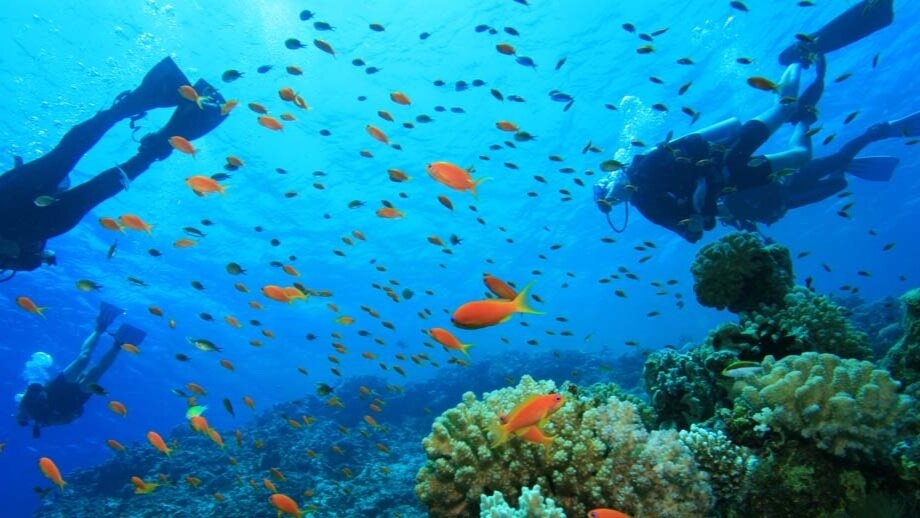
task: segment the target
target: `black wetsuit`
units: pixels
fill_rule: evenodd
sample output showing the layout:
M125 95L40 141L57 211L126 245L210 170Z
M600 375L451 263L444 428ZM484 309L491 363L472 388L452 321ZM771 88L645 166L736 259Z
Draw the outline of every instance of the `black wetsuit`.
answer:
M769 183L772 172L769 162L762 156L752 155L769 137L768 128L761 122L752 119L743 125L735 142L728 148L710 143L698 134L692 134L660 147L644 155L637 156L627 170L628 178L636 190L629 201L650 221L673 231L691 242L699 241L705 231L714 228L718 212L717 202L724 193L749 189ZM695 228L689 223L694 216L701 216L702 228ZM700 190L700 180L705 180L704 190ZM701 197L694 202L694 195Z
M34 270L42 264L41 253L47 240L71 230L92 208L123 190L126 180L132 180L149 168L154 161L161 159L162 153L140 153L119 166L106 170L87 181L72 188L59 192L57 187L67 176L81 158L117 123L130 115L114 109L100 111L92 118L77 125L67 132L59 144L46 155L8 171L0 175L0 239L16 243L20 249L18 256L5 257L0 254L0 269ZM36 198L43 195L52 196L56 201L43 206L36 203Z
M30 385L19 405L17 420L21 426L27 426L31 420L33 424L33 436L38 437L41 427L70 423L82 415L85 404L93 394L83 391L79 383L68 381L62 373L46 385L36 384Z

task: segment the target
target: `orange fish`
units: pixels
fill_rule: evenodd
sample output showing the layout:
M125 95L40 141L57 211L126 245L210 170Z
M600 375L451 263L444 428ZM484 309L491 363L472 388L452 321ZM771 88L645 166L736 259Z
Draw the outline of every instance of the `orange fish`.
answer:
M376 211L377 216L386 219L396 219L404 217L404 213L401 211L392 207L383 207Z
M271 505L277 509L279 518L283 514L299 518L303 517L303 511L301 511L296 502L290 497L284 494L276 493L270 496L268 500Z
M292 101L296 95L291 87L281 87L278 93L280 98L285 101Z
M284 287L282 288L285 294L288 298L291 303L295 300L307 300L307 295L302 291L298 288L294 286L289 287Z
M191 142L181 136L173 136L168 139L169 144L175 149L181 152L191 155L195 157L197 151L191 143Z
M772 81L766 78L757 76L758 77L751 77L747 79L747 83L751 86L757 89L761 90L774 92L778 91L778 85Z
M526 300L532 283L529 283L513 300L499 299L490 299L467 302L456 309L451 319L455 326L464 329L478 329L499 324L508 321L514 313L522 313L539 314L543 313L529 307Z
M219 363L223 367L232 372L235 371L235 367L229 360L225 359L221 359Z
M455 190L464 191L468 190L476 198L476 188L479 184L488 179L487 177L481 178L475 181L471 177L469 171L449 162L441 161L428 164L427 170L431 177L437 181Z
M390 180L397 183L405 182L410 180L410 176L403 171L399 169L394 168L390 168L388 171L388 175Z
M222 438L217 431L212 428L208 428L206 432L209 437L222 449L224 448L224 444Z
M176 248L188 248L193 247L197 245L197 241L187 238L183 238L175 241L172 245Z
M206 433L210 427L207 421L204 417L200 415L196 415L189 418L189 422L191 427L195 432L202 433Z
M464 355L469 356L468 350L474 345L461 343L449 330L436 327L429 330L429 334L439 343L446 348L452 350L460 350Z
M261 115L258 119L259 124L268 129L275 131L279 131L283 130L282 124L276 119L270 116L266 115Z
M586 514L588 518L630 518L630 516L625 513L618 511L610 509L603 508L599 508L590 511Z
M238 100L230 100L221 106L220 112L222 116L225 116L231 112L238 104Z
M497 128L503 131L512 132L519 132L519 127L515 123L508 121L501 120L503 121L497 121L496 126Z
M390 95L391 100L398 104L405 105L410 105L411 103L410 99L404 93L396 91L398 92L392 92Z
M389 140L385 133L381 130L373 125L367 124L365 128L368 134L372 136L376 140L386 145L389 145Z
M259 114L264 114L262 115L269 113L266 107L260 103L255 102L251 102L247 105L252 111Z
M292 303L290 298L282 287L275 285L265 285L261 290L264 295L269 298L276 301L281 302Z
M186 482L194 488L196 488L200 485L202 481L199 478L189 475L186 478Z
M139 354L140 350L136 345L128 343L126 343L121 345L121 349L127 352L134 354Z
M43 312L48 307L38 307L29 297L25 296L18 296L16 300L17 305L28 312L39 315L43 318L46 318Z
M483 280L487 288L494 294L500 298L509 300L513 300L517 295L514 289L503 281L487 273L484 273Z
M151 235L151 230L154 225L148 224L138 216L131 214L124 214L118 217L118 221L125 227L137 231L143 231Z
M234 317L230 315L227 315L224 319L226 323L227 323L233 327L238 329L242 327L242 324Z
M147 436L148 441L158 450L168 456L170 455L171 449L167 446L165 442L162 438L157 432L153 431L148 431Z
M155 306L151 306L147 309L151 314L155 316L161 317L163 316L163 312L159 307Z
M39 466L43 475L48 478L59 487L63 494L65 482L62 478L61 474L55 463L49 457L41 457L39 460Z
M178 90L181 96L186 99L192 102L195 102L199 108L199 109L203 109L202 102L211 99L208 97L203 97L199 95L192 85L181 85Z
M299 277L300 275L299 271L293 266L289 264L285 264L282 268L283 271L289 275L296 277Z
M125 405L118 401L112 400L107 405L110 410L115 413L123 417L127 415L127 409Z
M121 452L125 451L125 447L120 443L116 440L112 439L107 439L106 443L109 447L115 451L120 452Z
M505 442L514 434L521 432L526 432L525 428L542 425L550 415L560 408L567 401L561 394L548 394L544 395L532 395L519 404L508 414L501 417L502 424L490 427L497 436L491 447L495 447Z
M190 391L198 395L202 395L203 396L208 394L204 387L194 382L190 382L186 384L186 388Z
M514 55L516 52L515 48L511 44L505 43L500 43L496 45L496 50L500 53L506 55Z
M185 178L185 183L199 196L215 193L225 194L225 187L210 177L201 175L198 175Z
M254 400L250 397L248 396L244 396L243 399L244 404L250 408L250 409L255 410L255 404Z
M541 429L537 426L531 426L515 432L515 435L528 442L542 445L545 447L550 447L554 437L545 435Z
M388 111L380 110L376 113L383 119L392 122L394 121L394 119L391 114L390 115Z
M101 217L98 221L102 227L108 230L118 231L124 233L122 225L117 222L114 218L108 217Z
M263 478L263 486L267 489L272 493L278 493L277 489L273 482L267 478Z
M240 168L244 166L244 162L236 156L230 155L226 157L227 164L231 166L236 168Z
M132 476L131 479L132 484L135 486L135 494L148 494L152 492L157 488L159 484L155 483L147 483L140 478L136 476Z

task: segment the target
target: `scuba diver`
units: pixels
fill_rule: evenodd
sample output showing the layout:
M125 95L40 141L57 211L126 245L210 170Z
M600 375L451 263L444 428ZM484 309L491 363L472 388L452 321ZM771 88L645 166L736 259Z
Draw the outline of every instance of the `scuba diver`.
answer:
M824 90L825 54L854 42L890 24L893 19L893 0L863 0L837 17L804 41L800 41L781 52L780 63L789 64L778 85L752 78L752 86L777 91L777 102L766 111L743 124L733 118L673 140L666 141L648 153L633 157L632 163L600 180L594 187L594 200L614 231L622 232L628 222L630 204L634 205L647 219L680 235L690 242L699 241L704 231L714 229L719 213L719 205L724 196L768 185L785 171L798 170L812 159L809 126L816 121L816 105ZM768 155L754 155L757 149L778 129L787 122L794 125L789 150ZM817 79L799 96L798 91L801 70L813 66L816 70ZM611 209L620 202L625 205L626 219L622 229L617 227L610 220Z
M102 396L105 392L98 384L100 379L113 363L120 349L126 344L139 345L147 335L144 331L128 324L122 324L112 336L114 342L94 367L88 367L91 356L101 336L118 316L124 314L124 310L111 304L102 302L94 330L85 340L77 357L64 370L48 383L30 383L20 401L16 418L19 426L28 426L31 421L33 438L38 438L42 427L67 424L82 416L84 405L94 393Z
M719 219L740 230L757 231L757 223L770 225L781 219L788 210L819 202L846 189L848 184L847 174L867 181L882 182L889 181L900 161L897 157L881 156L857 157L858 153L869 144L885 139L920 135L920 111L900 119L872 125L862 134L843 145L839 151L830 155L812 160L794 173L763 186L728 194L721 198L719 205Z
M14 168L0 175L0 281L8 280L18 271L31 271L45 264L57 264L54 252L45 249L47 240L71 230L94 207L123 190L156 161L163 160L173 152L169 139L178 135L190 141L201 137L217 127L224 120L220 106L225 100L212 86L202 79L192 86L200 95L198 103L186 101L179 89L190 82L171 58L167 57L154 66L145 76L137 89L119 94L111 107L100 111L91 118L72 127L51 152L25 164L20 157L14 157ZM175 111L162 129L142 137L137 154L115 167L106 170L80 185L70 187L69 174L81 158L118 122L130 118L132 127L149 109L175 107Z

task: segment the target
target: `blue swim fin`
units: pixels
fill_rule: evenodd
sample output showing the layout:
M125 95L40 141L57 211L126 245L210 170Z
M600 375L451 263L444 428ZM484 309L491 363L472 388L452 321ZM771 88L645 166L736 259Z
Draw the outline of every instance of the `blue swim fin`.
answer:
M852 160L845 172L851 175L864 180L876 182L882 182L889 181L900 161L899 158L890 156L878 156L874 157L859 157Z
M122 324L118 329L113 336L114 342L116 346L120 346L124 344L140 345L146 337L146 332L129 324Z
M117 306L106 302L100 302L100 310L96 320L96 331L103 331L119 316L125 313L125 310Z
M897 120L889 121L889 126L891 129L891 137L915 137L920 136L920 111L914 113Z
M785 49L779 56L779 62L783 65L788 65L795 62L810 63L812 54L825 54L839 49L857 41L891 24L894 18L893 5L893 0L864 0L852 6L844 12L816 31L809 33L809 41L799 41Z

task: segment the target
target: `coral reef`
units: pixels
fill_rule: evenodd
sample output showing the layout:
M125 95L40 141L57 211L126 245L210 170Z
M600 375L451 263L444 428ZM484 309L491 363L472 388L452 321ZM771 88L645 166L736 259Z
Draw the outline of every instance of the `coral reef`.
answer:
M693 423L702 422L711 417L719 406L730 403L726 391L719 382L718 373L733 359L733 355L715 352L711 348L703 346L691 349L684 353L667 349L653 353L647 358L643 374L651 405L658 417L655 428L670 428L687 429ZM720 355L727 358L721 362L717 361Z
M902 295L900 299L904 307L904 313L902 326L904 334L887 353L881 363L883 367L887 368L895 378L902 381L907 385L915 385L920 383L920 288L915 288ZM920 389L910 389L916 392Z
M556 506L554 500L550 498L544 498L541 493L540 485L536 485L532 488L525 487L521 489L521 495L518 499L518 507L514 508L508 505L500 491L495 491L490 497L483 494L480 498L481 518L566 518L563 510Z
M519 385L484 394L481 402L471 393L464 394L462 403L437 418L423 443L428 459L417 475L416 493L433 516L478 516L481 495L497 490L513 499L520 496L521 486L539 485L570 516L583 516L590 508L613 507L634 516L703 516L711 506L711 490L705 473L699 470L689 450L674 431L647 431L634 404L611 398L599 406L593 398L568 397L566 404L553 414L545 426L545 433L555 438L548 448L516 438L496 448L491 448L490 426L528 395L550 393L557 388L551 381L536 381L525 375Z
M746 232L736 232L728 235L700 249L691 267L694 280L694 291L700 304L719 309L727 309L734 313L753 310L762 304L777 305L783 303L783 298L793 285L792 263L788 249L778 244L765 246L757 234Z
M690 428L679 432L680 439L691 451L699 467L710 475L710 483L719 509L735 508L743 502L749 492L754 472L758 464L759 460L752 450L732 443L724 433L708 429L694 424Z
M891 449L902 436L916 427L916 418L912 413L916 408L916 400L899 392L900 383L892 379L886 371L875 369L872 363L850 359L843 359L831 354L807 353L789 357L777 361L770 357L764 360L762 373L737 381L734 388L736 409L751 413L761 432L770 430L806 438L819 448L836 456L867 463L884 464L890 462Z

